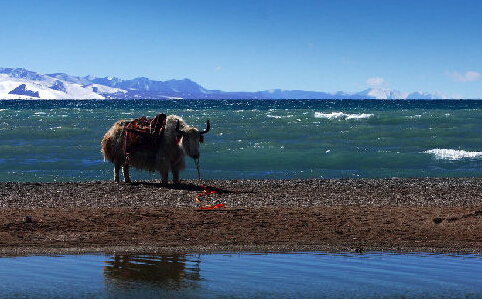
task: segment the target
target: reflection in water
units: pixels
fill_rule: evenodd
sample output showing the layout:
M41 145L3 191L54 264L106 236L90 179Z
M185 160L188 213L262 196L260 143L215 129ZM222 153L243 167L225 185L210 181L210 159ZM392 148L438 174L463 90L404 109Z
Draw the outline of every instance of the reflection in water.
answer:
M170 289L177 289L185 287L192 288L196 287L199 280L200 282L200 256L175 254L177 255L162 255L158 256L136 255L114 255L112 259L104 262L103 273L106 280L106 284L110 283L117 284L154 284L160 287Z
M482 298L482 255L453 255L365 253L361 254L301 253L258 254L238 253L187 255L122 255L38 256L7 258L0 258L0 298L193 298L386 298Z

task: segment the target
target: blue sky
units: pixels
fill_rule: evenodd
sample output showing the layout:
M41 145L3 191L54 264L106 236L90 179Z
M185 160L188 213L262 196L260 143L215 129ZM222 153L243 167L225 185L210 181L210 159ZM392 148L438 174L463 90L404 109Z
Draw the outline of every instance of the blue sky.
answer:
M381 87L409 92L416 91L439 92L446 95L470 98L482 98L482 1L430 1L424 0L334 1L281 1L259 0L189 1L107 0L87 1L10 1L0 0L0 67L22 67L42 73L63 72L74 75L114 76L126 79L143 76L158 80L190 78L207 88L229 91L253 91L277 88L322 91L358 91L372 87Z

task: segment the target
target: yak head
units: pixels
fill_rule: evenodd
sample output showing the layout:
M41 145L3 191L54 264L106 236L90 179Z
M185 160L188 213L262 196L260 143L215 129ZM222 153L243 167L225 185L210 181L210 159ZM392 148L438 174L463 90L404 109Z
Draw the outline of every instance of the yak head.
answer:
M207 133L210 129L210 123L207 119L207 125L206 129L202 131L198 131L196 128L192 127L183 128L181 131L178 119L176 127L176 132L179 139L182 137L182 146L185 153L189 156L194 159L199 159L200 154L199 153L199 143L204 141L203 134Z

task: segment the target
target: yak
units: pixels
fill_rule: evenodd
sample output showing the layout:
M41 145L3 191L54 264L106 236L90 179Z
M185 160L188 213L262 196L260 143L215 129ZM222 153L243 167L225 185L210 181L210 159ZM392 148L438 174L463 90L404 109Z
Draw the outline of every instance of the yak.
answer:
M126 147L126 127L134 120L119 120L109 129L103 138L101 144L101 151L104 157L104 161L107 160L114 164L114 181L119 183L119 171L122 166L124 181L130 184L129 167L131 166L137 169L146 170L152 172L159 171L162 178L162 185L168 185L168 172L172 172L173 183L179 185L179 172L185 168L185 154L194 159L199 159L199 143L204 141L203 134L207 133L210 129L210 124L208 119L206 130L200 131L194 127L189 127L181 117L174 115L170 115L166 117L162 133L157 138L150 146L144 147L126 156L125 145Z

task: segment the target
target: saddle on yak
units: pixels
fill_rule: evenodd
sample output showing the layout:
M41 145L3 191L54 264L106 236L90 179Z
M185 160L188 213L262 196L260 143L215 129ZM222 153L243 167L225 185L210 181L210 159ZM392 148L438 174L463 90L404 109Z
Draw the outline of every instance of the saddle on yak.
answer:
M138 150L145 150L154 149L159 146L160 138L163 134L166 121L166 114L159 114L154 119L150 119L144 116L143 116L132 121L127 125L125 129L124 150L124 154L127 160L128 156Z

